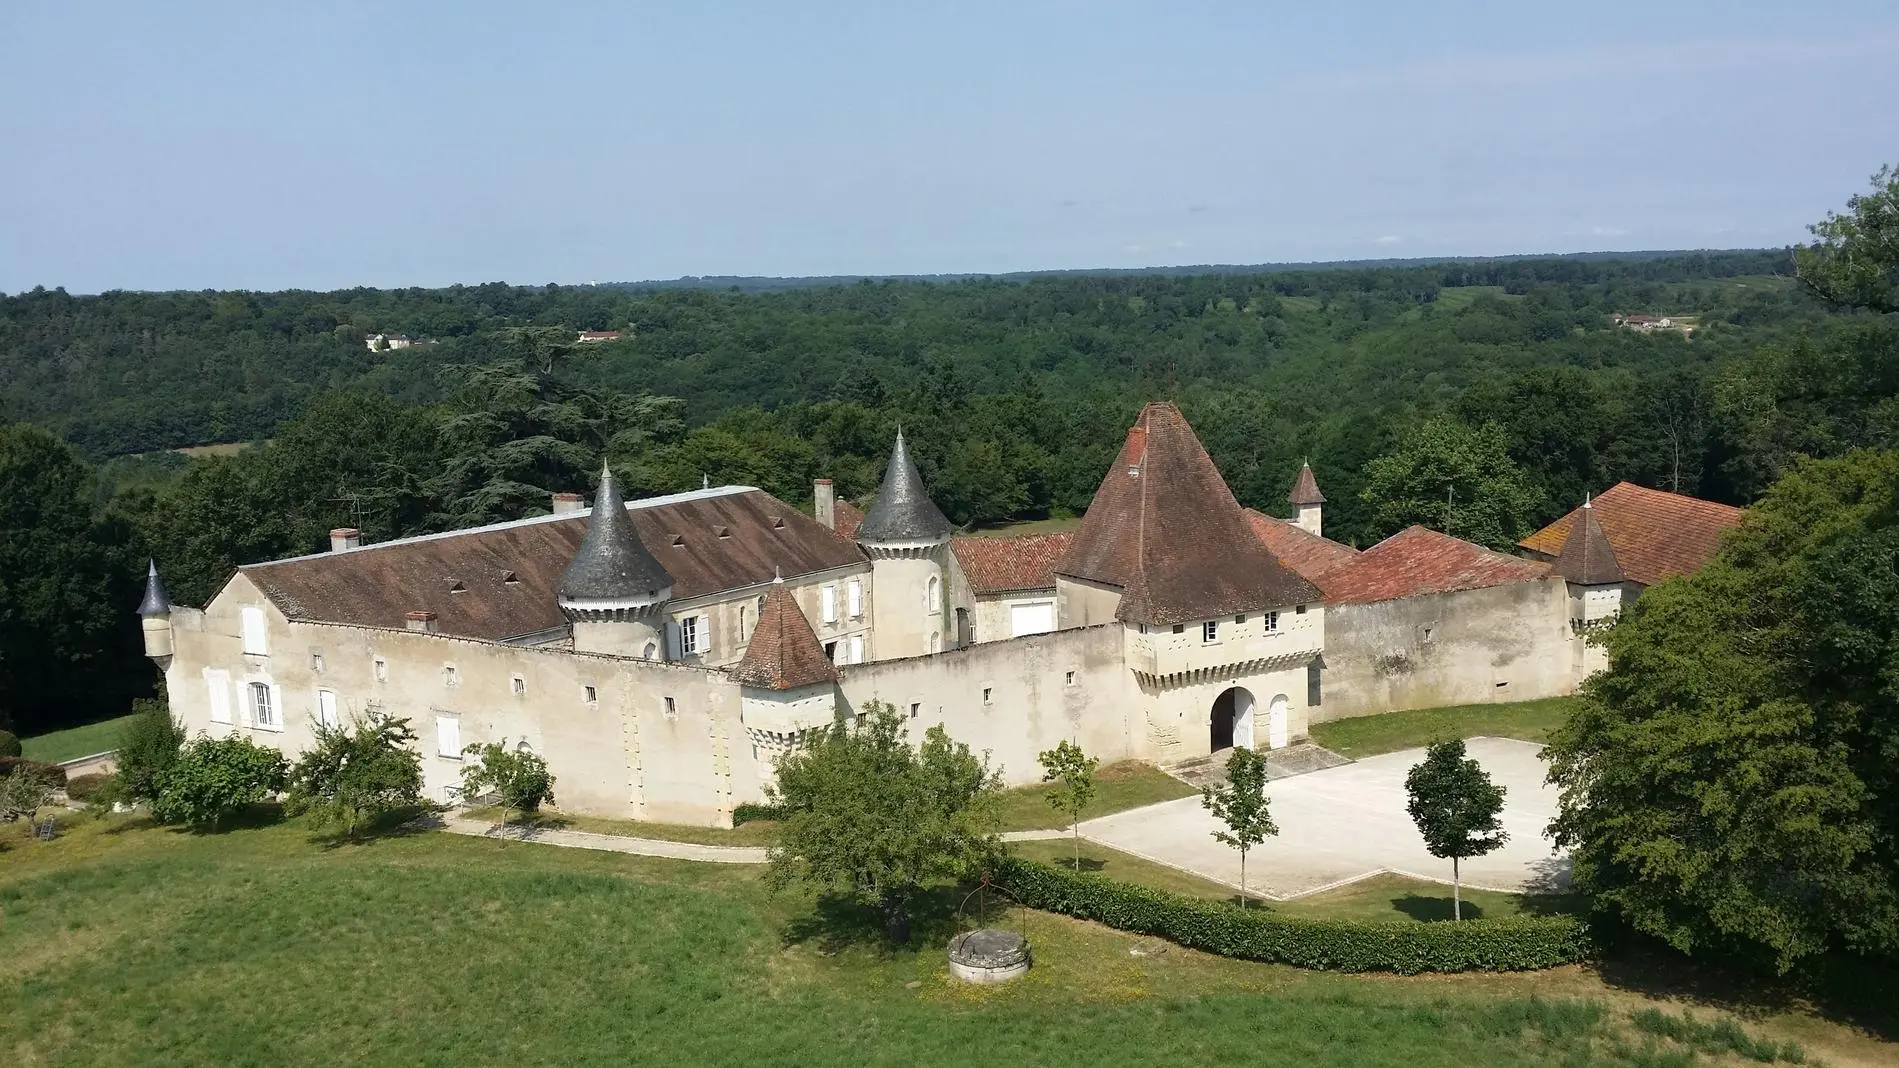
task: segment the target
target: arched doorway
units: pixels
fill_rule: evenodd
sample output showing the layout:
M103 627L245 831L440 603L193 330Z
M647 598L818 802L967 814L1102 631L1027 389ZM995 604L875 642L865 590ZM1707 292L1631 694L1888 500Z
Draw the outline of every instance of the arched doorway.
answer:
M1231 687L1221 693L1214 701L1210 721L1210 751L1215 752L1237 746L1251 747L1254 743L1253 717L1255 698L1245 687Z

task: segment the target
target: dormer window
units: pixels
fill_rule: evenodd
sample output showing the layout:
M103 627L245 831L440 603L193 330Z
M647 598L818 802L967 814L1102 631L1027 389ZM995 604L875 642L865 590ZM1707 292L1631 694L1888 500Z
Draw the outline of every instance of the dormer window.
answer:
M452 580L449 589L450 594L457 594L466 592L466 586L461 580Z
M677 547L682 546L686 543L682 534L673 534L671 537L671 545Z
M730 537L730 531L728 526L716 526L714 529L716 536L721 539L725 539Z
M1218 629L1219 625L1217 621L1207 621L1202 624L1202 636L1203 642L1210 643L1218 640Z
M519 580L515 571L504 571L501 581L505 584L518 584Z

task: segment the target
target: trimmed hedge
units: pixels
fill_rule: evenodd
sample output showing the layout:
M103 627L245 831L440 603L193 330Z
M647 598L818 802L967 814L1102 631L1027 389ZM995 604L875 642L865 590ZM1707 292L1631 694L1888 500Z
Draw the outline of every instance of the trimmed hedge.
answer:
M18 736L9 731L0 730L0 757L18 757L22 755L22 746Z
M733 823L734 827L755 821L776 821L784 818L785 812L782 806L746 802L735 806L733 813Z
M1452 922L1412 923L1304 919L1192 898L1012 856L1000 864L995 877L1026 906L1082 918L1122 930L1165 938L1180 945L1224 956L1321 970L1400 973L1534 970L1582 961L1592 953L1588 924L1573 916L1523 917Z
M67 782L67 772L57 764L46 763L30 760L22 757L0 756L0 776L10 775L17 769L34 770L56 787L64 787Z
M93 773L71 777L66 785L66 793L71 800L83 802L89 800L103 789L116 782L116 776L105 774Z

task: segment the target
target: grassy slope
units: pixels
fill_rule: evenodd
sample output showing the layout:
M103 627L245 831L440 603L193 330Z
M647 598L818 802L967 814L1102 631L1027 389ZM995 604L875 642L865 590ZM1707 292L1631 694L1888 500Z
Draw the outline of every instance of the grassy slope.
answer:
M35 760L54 763L111 750L117 746L120 730L133 716L128 716L22 739L23 756Z
M1576 698L1562 697L1542 700L1402 711L1338 720L1313 725L1309 731L1313 742L1353 759L1422 746L1441 739L1483 736L1515 738L1537 742L1546 741L1550 731L1560 724L1573 706Z
M950 984L939 952L949 921L923 923L924 950L885 953L862 943L859 926L816 912L801 894L766 894L754 871L424 833L326 849L289 825L195 838L122 819L80 824L55 844L28 843L6 827L0 884L0 1064L417 1064L1039 1064L1299 1063L1309 1065L1617 1064L1608 1042L1635 1039L1626 1012L1647 1003L1574 968L1531 976L1349 977L1223 960L1041 913L1024 918L1038 961L1028 980L985 991ZM1799 1035L1833 1064L1874 1063L1894 1050L1807 1017L1779 1017L1753 1027L1775 1036Z
M1093 818L1128 809L1189 796L1197 791L1151 765L1135 761L1126 761L1096 769L1097 795L1083 815L1083 819ZM1051 808L1046 799L1046 786L1032 785L1004 791L1001 800L1000 810L1002 830L1026 830L1060 828L1068 825L1068 820Z

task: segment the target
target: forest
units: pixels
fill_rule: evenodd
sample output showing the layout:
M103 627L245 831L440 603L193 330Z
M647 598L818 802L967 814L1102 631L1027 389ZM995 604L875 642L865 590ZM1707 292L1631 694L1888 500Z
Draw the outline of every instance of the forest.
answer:
M1895 316L1863 302L1849 307L1791 249L1599 258L1558 257L1253 272L1058 274L1021 279L883 280L783 289L488 285L396 290L73 294L42 289L0 298L0 569L0 719L35 729L110 713L127 695L86 681L90 670L141 671L130 613L147 556L157 559L178 603L203 603L238 563L320 550L330 527L357 526L373 541L545 512L551 491L588 491L603 459L641 495L741 482L805 503L813 476L835 477L844 496L867 500L900 424L945 514L970 527L1080 513L1144 400L1178 400L1243 504L1278 514L1301 460L1310 460L1328 497L1327 535L1362 547L1417 521L1500 549L1620 478L1740 504L1754 501L1797 457L1890 443L1895 427ZM364 338L382 332L434 343L372 352ZM1670 329L1633 329L1616 321L1629 313L1671 317ZM622 330L621 341L575 344L576 330ZM214 444L222 455L187 456L175 450Z

